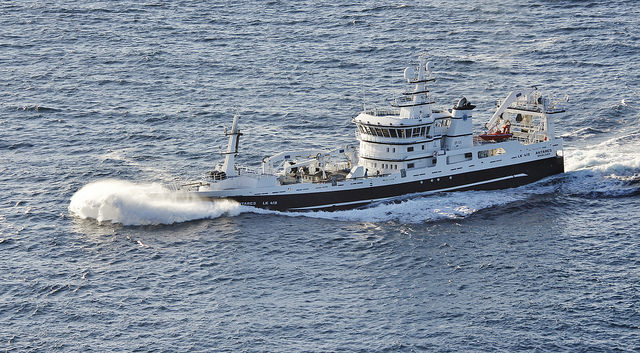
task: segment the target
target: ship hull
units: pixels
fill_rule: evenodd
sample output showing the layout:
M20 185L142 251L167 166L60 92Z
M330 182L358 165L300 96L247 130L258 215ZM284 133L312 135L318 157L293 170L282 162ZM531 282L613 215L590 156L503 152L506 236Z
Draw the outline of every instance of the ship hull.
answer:
M409 194L472 190L490 190L510 188L527 184L555 174L564 173L564 163L562 155L517 164L507 165L475 171L434 177L426 177L405 182L400 182L387 185L377 185L364 183L362 187L333 191L329 189L316 192L269 194L271 195L229 195L222 198L234 200L244 205L267 209L282 211L328 211L358 208L374 202L389 200ZM222 199L220 197L203 197L210 200Z

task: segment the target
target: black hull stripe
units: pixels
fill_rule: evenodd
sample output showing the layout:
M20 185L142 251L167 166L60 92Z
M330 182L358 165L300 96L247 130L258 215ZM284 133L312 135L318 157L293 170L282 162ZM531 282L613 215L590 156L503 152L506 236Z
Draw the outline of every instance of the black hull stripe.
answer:
M514 178L527 177L527 174L519 174L491 180L483 181L471 184L458 186L444 189L440 189L431 191L431 193L464 190L468 190L480 185L501 182L510 179ZM327 206L314 206L310 207L293 209L292 210L298 211L323 209ZM341 204L337 204L331 205L335 207L349 206L353 204L360 204L364 201L357 201L355 202L349 202ZM367 200L365 203L376 202L388 200L397 198L397 196L387 198Z
M564 172L563 157L559 156L540 160L472 172L464 173L451 176L446 175L403 183L382 186L368 187L358 189L331 191L303 194L291 194L236 196L227 197L242 204L262 208L282 211L307 209L314 210L328 210L349 209L362 206L376 200L384 200L408 194L445 191L482 190L491 190L508 188L522 185L533 182L548 176Z

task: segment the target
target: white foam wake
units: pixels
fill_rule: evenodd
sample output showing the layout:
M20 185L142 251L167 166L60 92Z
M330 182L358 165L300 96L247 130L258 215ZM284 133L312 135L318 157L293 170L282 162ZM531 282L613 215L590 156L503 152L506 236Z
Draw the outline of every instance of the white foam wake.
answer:
M237 202L224 200L220 201L210 202L194 198L189 198L185 195L169 191L160 184L138 184L120 180L102 180L85 185L72 196L69 206L69 211L84 219L91 218L103 223L107 221L127 225L147 225L170 224L205 218L215 218L225 215L236 215L240 213L240 206Z
M624 175L637 173L640 168L640 152L638 149L638 140L640 140L640 133L635 133L629 134L612 138L587 148L575 149L566 149L565 168L568 171L574 171L587 169L605 174Z

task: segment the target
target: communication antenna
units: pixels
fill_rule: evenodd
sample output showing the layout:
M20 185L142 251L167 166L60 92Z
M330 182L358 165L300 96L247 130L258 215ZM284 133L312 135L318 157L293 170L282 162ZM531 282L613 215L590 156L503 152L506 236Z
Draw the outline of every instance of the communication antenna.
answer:
M367 112L366 111L366 98L364 82L365 82L365 77L363 76L362 80L362 84L363 102L363 111Z

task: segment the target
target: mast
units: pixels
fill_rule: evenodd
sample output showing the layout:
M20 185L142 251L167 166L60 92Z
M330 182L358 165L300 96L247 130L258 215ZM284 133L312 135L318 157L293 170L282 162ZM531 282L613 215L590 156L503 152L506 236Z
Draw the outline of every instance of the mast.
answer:
M239 142L239 138L242 134L237 127L239 118L237 113L234 117L232 125L231 130L229 131L225 129L225 135L229 136L227 151L223 153L227 156L225 156L225 160L222 167L222 172L226 173L226 177L238 176L237 172L235 168L235 157L238 153Z
M432 64L426 61L426 57L422 54L419 58L419 63L417 70L413 67L407 67L404 71L404 77L408 83L414 85L413 90L403 93L403 97L396 99L393 105L400 108L400 118L421 119L430 116L432 112L431 107L432 102L429 96L429 90L426 84L436 80L430 76L432 69Z

